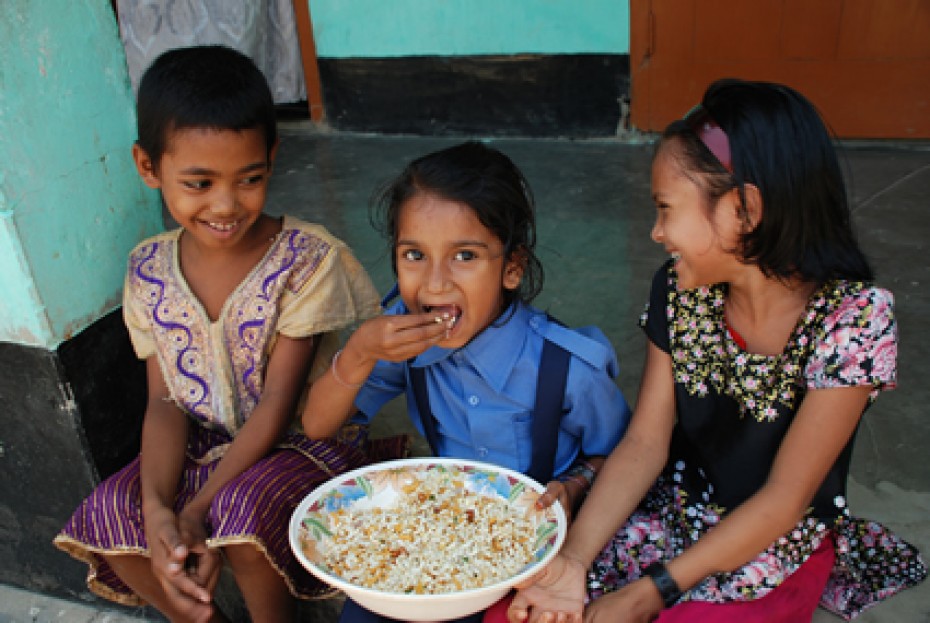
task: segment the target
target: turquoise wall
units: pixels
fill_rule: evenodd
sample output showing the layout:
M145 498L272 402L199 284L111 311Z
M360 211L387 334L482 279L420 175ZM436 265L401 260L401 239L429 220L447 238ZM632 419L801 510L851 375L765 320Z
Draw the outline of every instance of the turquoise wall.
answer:
M143 186L133 168L130 149L135 136L134 106L117 27L109 2L72 2L68 0L1 0L0 11L0 173L0 341L48 347L57 346L119 305L127 253L138 240L161 229L161 213L157 194Z
M495 55L528 53L551 54L629 54L629 2L623 0L309 0L318 56L332 58L416 56L421 55Z

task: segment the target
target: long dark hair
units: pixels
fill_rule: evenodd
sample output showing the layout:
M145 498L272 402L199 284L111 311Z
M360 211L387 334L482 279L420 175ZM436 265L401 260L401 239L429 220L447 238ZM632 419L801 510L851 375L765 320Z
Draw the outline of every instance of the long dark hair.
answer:
M797 278L819 284L831 279L872 280L873 272L855 237L845 186L832 138L816 108L797 91L781 84L725 79L710 84L701 101L702 109L725 133L729 143L732 171L727 170L702 141L692 124L685 120L672 122L663 134L662 143L674 139L680 144L679 156L686 171L696 175L711 200L736 187L745 201L744 185L749 182L758 188L763 202L762 217L757 225L742 236L737 251L743 261L757 265L765 275L784 279Z

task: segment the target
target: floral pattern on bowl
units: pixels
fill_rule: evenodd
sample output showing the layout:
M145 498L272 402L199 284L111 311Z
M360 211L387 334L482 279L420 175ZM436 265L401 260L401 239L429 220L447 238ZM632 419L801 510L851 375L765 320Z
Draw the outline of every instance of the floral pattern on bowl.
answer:
M308 496L297 508L291 521L291 545L301 563L313 574L346 594L364 607L388 616L410 620L429 620L441 611L448 613L450 618L466 615L486 607L504 595L515 583L537 571L558 551L564 539L567 524L565 514L557 504L545 509L535 509L535 501L544 490L544 486L519 473L482 462L440 458L420 458L391 461L358 469L330 480ZM322 561L328 542L332 537L328 514L341 509L361 509L391 506L400 495L418 479L435 470L443 471L472 493L499 498L535 517L536 530L532 560L509 580L478 589L467 589L456 593L413 595L387 592L355 585L336 575Z

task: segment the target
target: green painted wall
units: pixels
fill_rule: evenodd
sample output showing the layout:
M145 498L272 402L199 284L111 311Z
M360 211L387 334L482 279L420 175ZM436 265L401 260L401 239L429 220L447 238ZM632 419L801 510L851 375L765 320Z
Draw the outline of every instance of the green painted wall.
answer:
M597 53L602 54L629 54L629 2L622 0L309 0L318 56L331 58L386 57L429 55L501 55L526 53L555 54Z
M157 194L144 187L135 172L129 150L135 137L134 105L115 19L108 1L74 2L67 0L1 0L0 11L0 237L0 341L48 347L57 346L119 305L127 253L138 240L161 229L161 214Z

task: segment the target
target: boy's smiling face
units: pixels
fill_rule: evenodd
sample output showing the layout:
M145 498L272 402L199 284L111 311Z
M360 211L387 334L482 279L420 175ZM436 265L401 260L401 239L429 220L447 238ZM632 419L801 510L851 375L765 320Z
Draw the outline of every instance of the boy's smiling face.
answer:
M408 200L399 211L395 249L398 284L401 298L412 313L434 313L438 317L446 316L455 323L439 346L446 348L460 348L490 325L503 311L504 300L503 291L519 288L523 273L522 266L511 258L504 258L504 244L482 223L468 206L447 200L429 193L418 193Z
M172 132L159 163L153 163L138 145L133 147L133 155L140 174L148 186L160 189L168 210L179 225L185 229L199 248L229 251L251 243L256 230L253 226L263 213L274 152L268 155L264 133L257 128L239 131L192 128Z

